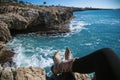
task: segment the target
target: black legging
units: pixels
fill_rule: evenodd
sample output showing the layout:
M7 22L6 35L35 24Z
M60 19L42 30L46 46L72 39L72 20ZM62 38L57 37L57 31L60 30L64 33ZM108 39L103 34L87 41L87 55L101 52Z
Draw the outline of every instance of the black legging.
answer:
M116 54L110 49L109 48L105 48L94 52L91 54L81 58L77 59L76 58L73 64L73 67L72 68L73 72L86 73L90 73L95 72L96 76L96 80L120 80L120 60Z

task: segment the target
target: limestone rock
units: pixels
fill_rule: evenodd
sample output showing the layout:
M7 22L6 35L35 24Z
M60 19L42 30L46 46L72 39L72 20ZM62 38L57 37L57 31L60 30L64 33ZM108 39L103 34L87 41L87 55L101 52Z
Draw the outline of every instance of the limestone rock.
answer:
M9 50L3 50L1 54L0 52L0 63L4 63L8 61L11 61L11 59L15 53Z
M23 7L10 5L8 4L7 6L3 5L5 6L0 6L0 20L7 24L8 28L12 30L10 31L15 33L13 34L19 33L23 33L36 32L42 34L50 34L55 33L53 34L59 33L63 33L71 31L68 29L68 25L65 25L70 22L70 21L73 16L72 10L71 8L63 7L39 7L35 6L31 8L27 7Z
M67 22L68 24L73 15L70 9L69 8L65 8L59 7L61 8L57 7L52 7L48 8L41 9L38 11L39 15L40 16L36 17L38 18L33 21L32 22L29 26L30 26L29 29L33 29L31 30L36 31L40 33L44 33L48 34L46 33L50 34L55 33L53 34L58 33L62 33L71 31L68 29L68 25L67 24L66 26Z
M3 67L1 65L0 63L0 77L3 69Z
M8 61L11 61L11 59L15 53L13 51L9 50L6 48L4 43L2 42L0 42L0 63L4 63Z
M67 73L63 73L57 76L56 75L52 75L49 80L91 80L89 76L86 74L75 73L65 72Z
M26 68L25 67L21 67L17 69L16 74L16 80L46 80L45 77L46 79L45 75L45 71L43 69L39 68L34 68L30 67Z
M89 76L86 74L74 73L75 77L76 80L91 80Z
M13 79L13 74L11 69L12 68L9 67L5 68L2 72L1 76L1 80L13 80L14 78Z
M7 67L5 68L1 67L1 64L0 66L0 80L46 80L46 77L45 70L40 68L34 67L30 67L26 68L28 67L24 68L26 67L20 67L16 69L13 70L11 67Z
M3 49L5 48L5 43L0 41L0 53L2 50Z
M50 78L47 77L47 79L46 79L46 75L45 70L37 67L20 67L16 69L13 69L9 67L3 68L3 66L2 68L0 64L0 80L90 80L91 80L88 76L87 74L73 73L69 73L69 72L67 73L63 73L58 76L54 76L54 75Z
M6 42L10 40L11 39L11 35L9 29L8 30L8 25L2 21L0 19L0 41Z
M7 13L9 14L1 14L0 16L0 20L1 20L7 24L9 29L18 29L16 30L26 29L27 25L27 21L24 19L25 18L17 14L11 13Z

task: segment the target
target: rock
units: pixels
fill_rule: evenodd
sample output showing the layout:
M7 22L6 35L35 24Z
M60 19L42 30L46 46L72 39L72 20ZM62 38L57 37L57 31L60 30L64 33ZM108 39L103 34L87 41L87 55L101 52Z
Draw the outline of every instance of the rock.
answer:
M0 41L0 53L5 47L5 43Z
M9 29L14 29L18 30L25 29L27 28L27 24L28 24L24 17L20 16L22 15L11 13L7 13L9 14L1 14L0 16L0 20L1 20L7 24Z
M16 80L46 80L46 76L44 75L46 75L44 70L40 68L34 68L30 67L26 68L25 67L21 67L17 69L16 74Z
M67 73L63 73L57 76L53 75L48 79L50 80L91 80L89 76L86 74L75 73L65 72Z
M4 68L0 66L0 80L46 80L46 77L45 70L40 68L34 67L30 67L26 68L24 67L20 67L16 69L13 70L12 68L8 67Z
M2 21L0 19L0 41L5 42L9 41L11 39L11 35L9 29L8 30L8 25Z
M0 6L0 20L7 24L8 28L10 29L12 34L23 33L36 32L42 34L51 34L62 33L69 32L70 31L67 24L68 24L73 16L72 10L71 8L63 7L39 7L35 6L31 8L32 7L25 7L15 6L8 4L7 6L3 5L5 6Z
M70 72L59 74L61 75L57 76L54 75L50 78L47 77L47 79L46 79L46 75L45 70L37 67L20 67L16 69L12 69L11 67L7 67L5 68L1 67L1 64L0 66L0 80L86 80L91 80L88 76L87 74L73 73L68 73Z
M13 80L14 78L13 79L13 74L11 69L12 68L8 67L4 69L3 68L1 76L1 80Z
M0 77L3 69L3 67L1 65L0 63Z
M2 64L6 62L9 62L10 61L11 63L12 59L12 58L15 53L13 51L9 50L6 48L4 43L2 42L0 42L0 63Z
M75 77L76 80L91 80L89 76L86 74L74 73Z
M1 54L0 52L0 63L4 63L8 61L11 61L11 59L15 53L9 50L3 50Z

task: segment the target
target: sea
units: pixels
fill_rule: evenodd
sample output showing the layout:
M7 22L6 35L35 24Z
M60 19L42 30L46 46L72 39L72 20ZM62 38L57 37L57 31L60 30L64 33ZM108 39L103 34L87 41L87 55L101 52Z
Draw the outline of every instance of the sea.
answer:
M82 11L74 12L74 14L75 18L72 19L69 25L69 30L70 28L71 32L67 33L52 35L41 35L32 33L26 34L20 34L13 36L13 39L7 43L8 48L9 48L15 51L16 54L14 55L13 60L16 64L16 67L24 66L27 67L29 66L38 67L44 68L46 71L48 76L50 76L52 74L51 69L52 64L53 66L53 62L52 58L55 52L59 50L61 53L61 57L63 61L64 59L64 55L66 47L70 48L71 51L74 58L76 57L78 58L83 57L99 49L105 48L109 48L113 49L120 58L120 10L116 9L112 9L114 10L94 10Z

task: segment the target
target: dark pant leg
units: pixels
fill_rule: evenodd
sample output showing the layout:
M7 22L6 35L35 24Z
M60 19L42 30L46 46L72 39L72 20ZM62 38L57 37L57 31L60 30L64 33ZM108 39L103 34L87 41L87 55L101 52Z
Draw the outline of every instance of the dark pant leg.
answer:
M108 48L103 48L105 49L102 49L92 53L91 54L81 58L77 59L76 58L73 64L73 67L72 68L73 72L86 73L88 73L95 72L96 76L96 79L99 80L120 80L120 60L117 56L112 50Z

